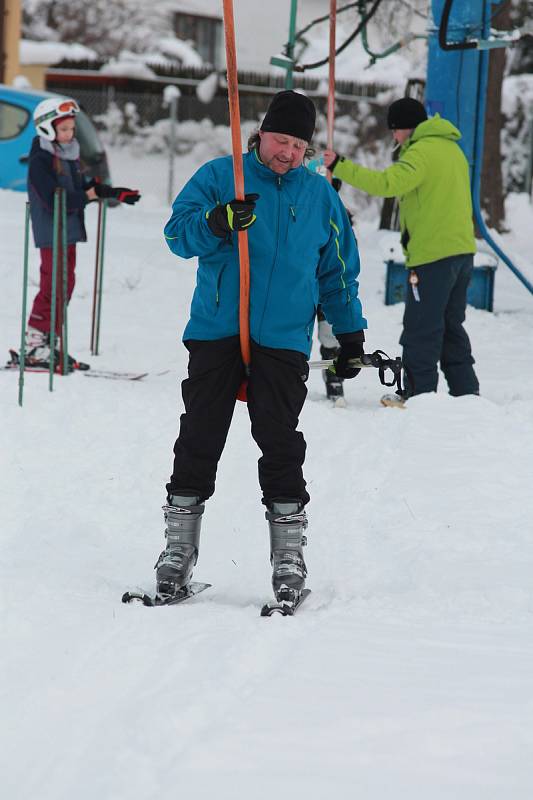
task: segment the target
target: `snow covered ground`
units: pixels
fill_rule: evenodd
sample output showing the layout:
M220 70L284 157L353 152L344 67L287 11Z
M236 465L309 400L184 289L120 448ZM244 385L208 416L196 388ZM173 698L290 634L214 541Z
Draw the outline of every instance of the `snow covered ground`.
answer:
M437 395L413 398L405 411L380 408L378 376L368 370L346 385L348 409L332 409L324 402L320 373L312 373L301 425L309 444L306 474L312 496L307 554L312 595L295 619L261 619L257 612L270 593L267 527L256 479L257 450L250 436L246 407L239 403L219 473L217 492L206 508L196 579L211 581L214 587L186 605L156 611L119 602L125 588L153 586L153 565L163 544L162 506L182 404L179 387L187 365L180 339L195 279L194 263L176 260L163 244L167 171L160 156L135 160L125 151L110 153L115 184L141 186L143 202L109 212L100 357L90 358L89 348L96 209L88 208L89 244L78 247L78 283L69 314L71 352L98 367L150 371L149 378L137 383L94 380L79 374L57 379L50 395L46 375L26 375L24 408L17 407L17 374L1 374L1 545L0 588L2 744L0 750L3 796L23 800L147 800L164 797L271 800L275 795L321 800L337 797L407 800L529 800L533 795L533 542L531 537L533 512L533 299L503 265L496 274L495 313L468 309L468 321L483 397L449 398L443 386ZM19 344L24 195L0 191L1 353ZM362 256L361 294L369 324L368 347L398 354L402 307L384 307L383 235L366 222L357 228ZM514 196L508 206L512 231L502 242L533 280L530 239L532 209L524 196ZM178 186L197 166L183 157L177 164ZM30 301L35 293L38 260L33 249Z

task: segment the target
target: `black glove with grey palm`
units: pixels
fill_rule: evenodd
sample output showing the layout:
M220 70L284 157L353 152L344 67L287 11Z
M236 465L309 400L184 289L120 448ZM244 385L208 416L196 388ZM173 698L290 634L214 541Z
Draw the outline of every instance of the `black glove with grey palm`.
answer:
M342 334L337 334L336 337L340 345L340 351L331 368L339 378L349 379L357 376L362 369L350 365L350 361L354 359L361 359L364 354L364 331L357 331L357 332Z
M99 183L95 183L94 189L97 196L102 199L115 199L119 202L131 205L135 204L141 197L139 191L127 188L128 187L113 187L107 184Z
M259 194L246 194L244 200L240 200L234 199L224 205L218 205L207 214L207 223L212 233L219 238L224 238L230 233L234 231L245 230L251 226L256 220L256 216L254 213L255 204L259 197Z

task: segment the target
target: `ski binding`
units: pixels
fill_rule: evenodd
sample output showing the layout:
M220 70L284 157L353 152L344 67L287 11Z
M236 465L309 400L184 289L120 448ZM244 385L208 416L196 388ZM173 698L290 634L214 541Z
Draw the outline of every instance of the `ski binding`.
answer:
M140 591L126 591L122 597L122 603L130 603L134 601L142 602L143 605L148 607L174 605L187 600L212 586L210 583L192 582L183 587L177 592L173 594L157 594L153 595Z
M260 614L262 617L271 616L278 613L284 616L293 616L297 610L311 593L311 589L304 589L295 597L294 592L281 589L276 600L265 604L262 608Z

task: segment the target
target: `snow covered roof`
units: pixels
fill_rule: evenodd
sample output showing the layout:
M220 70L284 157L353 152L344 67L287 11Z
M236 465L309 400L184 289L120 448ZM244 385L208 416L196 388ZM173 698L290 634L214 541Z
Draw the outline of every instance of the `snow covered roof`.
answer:
M97 60L100 56L92 49L80 44L68 44L60 42L44 41L35 41L23 39L20 41L19 54L19 60L22 65L39 64L50 65L58 63L64 59L84 61L82 60Z
M124 77L140 79L152 79L157 76L150 67L146 64L139 60L125 59L113 60L101 67L99 71L103 75Z
M197 16L205 16L222 19L222 15L219 9L220 9L222 4L218 2L213 3L213 0L181 0L181 2L175 3L172 4L172 10L175 12L191 13Z
M187 41L182 40L176 37L166 37L159 40L156 44L162 54L171 58L179 60L184 67L203 67L204 63L201 57L191 44Z

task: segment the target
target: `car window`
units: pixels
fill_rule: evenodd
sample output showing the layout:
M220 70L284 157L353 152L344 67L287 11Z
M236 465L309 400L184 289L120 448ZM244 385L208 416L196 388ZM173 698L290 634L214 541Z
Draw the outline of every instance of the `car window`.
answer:
M81 154L84 162L90 164L101 159L103 154L104 149L92 122L84 112L80 111L76 116L76 137L80 144Z
M19 106L0 100L0 140L11 139L17 137L24 129L27 125L30 118L29 111Z

